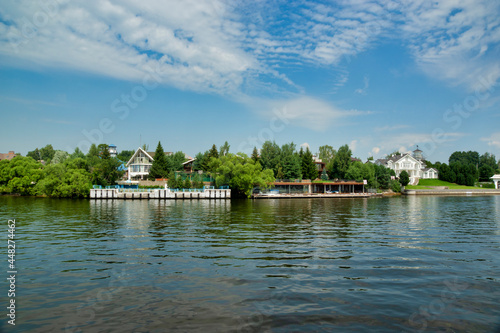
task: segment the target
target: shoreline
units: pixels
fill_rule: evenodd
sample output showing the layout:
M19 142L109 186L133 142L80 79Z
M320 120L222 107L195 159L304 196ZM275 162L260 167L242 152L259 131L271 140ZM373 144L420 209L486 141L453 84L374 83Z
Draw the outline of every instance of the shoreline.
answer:
M404 190L403 195L435 195L466 196L479 196L496 195L500 195L500 190L492 189L421 189L415 190Z

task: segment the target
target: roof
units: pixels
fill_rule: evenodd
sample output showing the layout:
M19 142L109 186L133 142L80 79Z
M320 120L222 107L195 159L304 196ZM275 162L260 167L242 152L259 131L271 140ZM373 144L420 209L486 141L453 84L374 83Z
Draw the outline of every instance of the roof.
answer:
M414 160L418 162L422 162L425 160L420 160L413 157L411 154L407 153L403 155L394 155L387 159L378 159L376 162L376 163L386 165L390 162L389 161L393 162L393 163L398 161L408 156L409 157Z
M127 167L130 165L131 161L135 158L137 154L141 151L152 161L154 161L154 157L156 154L156 152L147 152L141 148L139 147L136 151L131 157L127 163ZM186 154L184 154L185 159L189 161L194 159L190 156ZM173 155L173 152L165 152L165 155L168 156Z
M127 168L129 166L132 160L136 157L139 152L143 152L152 162L154 160L152 156L147 152L143 150L143 149L139 147L126 164Z
M14 152L15 151L10 151L7 153L0 153L0 160L10 160L17 156Z
M191 160L194 158L190 156L185 153L184 152L184 156L186 160ZM148 152L148 153L154 160L154 156L156 155L156 152ZM170 156L174 154L173 152L164 152L166 156Z
M331 181L329 182L316 183L310 182L273 182L273 185L323 185L364 185L364 182L348 181Z

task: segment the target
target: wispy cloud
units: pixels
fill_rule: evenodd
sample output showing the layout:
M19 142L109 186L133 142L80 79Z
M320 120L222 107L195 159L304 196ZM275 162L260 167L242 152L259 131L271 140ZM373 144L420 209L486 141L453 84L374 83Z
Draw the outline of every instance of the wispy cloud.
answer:
M422 133L408 132L406 133L402 133L384 136L383 140L375 140L377 147L383 152L389 153L395 150L399 150L401 152L406 152L412 149L418 145L422 145L429 144L433 146L436 144L435 139L431 133ZM439 145L457 141L467 135L465 133L455 132L445 132L440 136Z
M481 138L482 141L487 142L488 146L489 146L495 149L500 149L500 132L495 132L497 133L492 133L489 137L485 137Z
M366 94L367 90L369 87L369 81L370 83L369 77L365 76L363 79L364 84L363 88L359 88L354 91L358 94L362 94L362 95Z
M37 105L52 106L63 106L62 104L58 103L40 100L29 99L21 98L6 96L0 96L0 100L10 101L13 102L26 105L33 106Z
M415 0L410 2L393 0L355 1L342 0L331 4L306 0L288 3L261 0L253 2L216 0L206 2L192 0L140 1L54 0L49 10L38 2L21 0L4 4L0 11L0 53L19 66L25 66L30 63L94 73L100 75L139 82L152 73L164 84L187 90L236 96L272 86L276 91L298 93L304 93L281 69L299 66L305 63L313 66L334 67L349 63L353 57L388 39L397 40L408 46L416 62L427 75L472 88L479 76L488 76L494 84L500 77L500 69L498 47L494 47L500 40L500 2L484 0L440 1ZM356 93L365 93L370 82L367 77L364 86ZM336 83L342 86L348 78L344 74ZM43 22L32 22L34 17L44 18Z
M377 127L376 126L375 131L380 132L393 131L410 128L410 126L408 125L403 124L400 124L396 125L388 125L381 127Z
M349 110L345 110L337 107L323 100L307 96L298 97L286 100L277 100L265 102L258 112L265 116L274 117L273 110L278 110L289 123L295 126L303 127L318 131L323 131L332 126L340 126L343 119L373 114L371 111Z

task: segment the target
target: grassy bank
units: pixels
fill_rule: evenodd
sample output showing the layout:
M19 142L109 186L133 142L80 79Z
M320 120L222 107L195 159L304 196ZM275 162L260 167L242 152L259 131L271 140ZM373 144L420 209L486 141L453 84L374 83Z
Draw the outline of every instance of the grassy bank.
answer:
M432 187L437 186L445 186L449 188L450 189L480 189L479 187L469 186L460 185L436 179L421 179L418 185L409 185L404 188L409 190L428 189L432 189Z

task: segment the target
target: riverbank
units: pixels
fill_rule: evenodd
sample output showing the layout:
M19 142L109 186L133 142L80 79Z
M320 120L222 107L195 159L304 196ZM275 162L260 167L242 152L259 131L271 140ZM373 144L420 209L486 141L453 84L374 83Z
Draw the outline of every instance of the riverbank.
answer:
M256 194L251 197L254 199L288 199L293 198L291 199L325 198L360 198L379 197L384 195L381 193L325 193L327 194L319 193L315 194L303 193L292 194L284 193L279 194Z
M433 189L414 189L404 190L402 194L409 195L439 195L462 196L467 196L476 195L480 196L485 195L500 195L500 190L492 189L443 189L435 188Z

